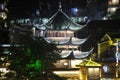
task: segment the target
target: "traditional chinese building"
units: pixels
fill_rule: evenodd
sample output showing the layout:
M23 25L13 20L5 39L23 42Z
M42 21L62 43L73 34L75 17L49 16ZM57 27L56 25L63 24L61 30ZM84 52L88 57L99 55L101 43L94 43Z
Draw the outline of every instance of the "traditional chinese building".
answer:
M100 22L102 21L97 22L96 20L92 26L92 22L85 22L84 24L80 24L76 23L62 11L61 5L60 5L58 10L46 23L34 25L34 27L30 27L30 25L16 25L12 28L16 28L17 30L21 30L21 32L23 35L26 30L31 33L31 28L33 28L33 36L39 37L42 36L48 43L52 43L56 44L60 51L60 53L61 59L56 62L58 63L55 63L56 68L54 72L55 73L61 76L68 77L69 77L72 79L94 80L92 79L96 80L101 79L101 80L106 79L104 80L110 79L115 80L113 79L119 78L120 70L116 66L116 58L115 54L116 52L112 54L108 52L112 51L111 50L111 46L115 47L117 47L113 45L114 40L112 38L109 34L106 34L106 32L112 32L110 31L117 32L115 31L119 32L119 29L113 29L113 27L109 27L111 26L111 23L114 24L114 22L106 23L108 21ZM14 34L14 29L11 28L12 33L10 39L12 41L16 41L18 40L18 36ZM94 78L95 74L93 75L91 75L91 71L92 72L95 71L97 76L97 77ZM105 28L104 29L99 26L104 26L103 25L103 23L107 24ZM83 60L88 58L91 57L91 59L89 60ZM30 20L26 20L27 23ZM119 26L115 27L115 28L119 28L117 27ZM82 72L83 70L83 74Z

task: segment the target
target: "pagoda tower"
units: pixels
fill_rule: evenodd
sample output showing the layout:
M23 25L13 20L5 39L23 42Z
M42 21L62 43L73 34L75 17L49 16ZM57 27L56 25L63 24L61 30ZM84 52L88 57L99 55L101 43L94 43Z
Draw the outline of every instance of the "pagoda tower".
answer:
M61 4L60 3L58 11L50 18L49 18L48 22L43 24L38 27L37 26L37 30L41 31L40 32L40 36L45 37L43 38L47 41L45 42L56 44L59 50L61 50L60 54L61 56L61 58L66 58L71 55L73 55L74 58L84 58L88 56L93 50L93 48L92 48L88 51L87 52L83 52L78 48L79 46L87 41L88 37L82 39L78 38L76 34L74 33L79 30L79 31L85 27L86 27L88 22L85 23L87 24L81 25L76 23L72 21L70 17L65 14L62 10Z

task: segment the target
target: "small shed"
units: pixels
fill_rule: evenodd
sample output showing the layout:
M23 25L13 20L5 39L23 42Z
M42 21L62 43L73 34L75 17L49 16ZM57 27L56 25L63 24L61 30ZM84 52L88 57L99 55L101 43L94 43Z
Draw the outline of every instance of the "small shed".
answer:
M101 69L100 71L101 67L100 69L101 65L102 64L96 63L98 62L93 61L90 59L91 60L86 60L75 66L80 67L79 74L79 79L82 80L100 80L101 74Z

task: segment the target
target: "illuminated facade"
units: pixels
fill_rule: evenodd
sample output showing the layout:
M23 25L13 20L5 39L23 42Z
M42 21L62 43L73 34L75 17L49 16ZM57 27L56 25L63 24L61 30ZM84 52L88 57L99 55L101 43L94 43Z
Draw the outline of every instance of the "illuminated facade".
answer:
M79 79L79 67L75 66L83 61L82 60L82 59L87 57L93 52L94 48L89 48L91 49L85 52L81 51L79 48L81 44L85 43L88 39L89 36L85 36L87 37L81 39L77 37L76 31L78 31L86 27L88 23L87 21L85 24L81 25L74 22L62 11L61 6L59 6L59 8L57 12L45 23L41 25L35 27L38 28L33 30L33 34L39 37L40 36L44 37L44 38L48 43L52 43L56 44L58 48L60 51L61 60L59 60L55 63L54 64L56 68L54 72L56 74L61 75L59 76L70 77L72 79ZM67 69L70 69L70 71L67 71ZM74 71L74 75L73 73Z
M119 5L120 7L120 1L118 0L108 0L108 16L107 14L108 17L114 14L115 14L116 10L120 8Z
M34 32L37 36L41 36L45 38L44 39L49 43L53 43L56 44L59 49L60 50L61 50L60 54L62 59L66 59L65 60L57 61L59 62L55 64L57 66L55 67L64 68L71 68L73 65L70 64L75 62L74 61L74 60L70 62L67 60L66 60L70 55L73 55L73 59L85 58L86 57L93 51L93 47L90 51L84 52L80 51L78 48L80 45L87 41L88 37L81 39L78 38L76 34L75 36L75 32L87 26L87 23L83 25L80 25L74 22L63 12L61 8L48 20L48 22L37 27L37 31L36 29ZM73 69L75 67L75 63L74 65Z
M93 65L92 67L90 63L89 66L84 66L87 68L85 68L80 65L81 66L75 66L78 64L85 61L82 61L91 54L93 54L93 52L94 48L90 48L89 50L85 52L81 51L79 47L87 41L88 41L89 37L90 36L86 36L86 37L81 39L81 38L78 37L79 33L77 36L76 33L78 30L79 32L83 29L87 27L88 23L87 23L83 25L78 24L74 22L63 12L61 8L59 8L57 12L49 19L45 23L41 24L35 24L32 30L33 31L33 35L37 37L41 36L49 43L53 43L57 45L57 46L60 50L61 60L58 60L56 64L55 62L56 70L53 72L61 76L68 77L68 76L72 78L70 79L82 79L82 78L87 80L86 76L87 77L92 80L95 77L92 77L91 72L95 71L97 75L96 79L94 79L95 80L102 79L100 80L104 79L107 80L109 76L109 73L113 75L110 79L114 79L114 77L118 77L114 75L118 74L114 72L116 72L115 64L113 61L113 66L108 66L112 64L110 63L111 64L103 63L102 63L98 61L101 65L102 66L97 66L94 64L93 63L94 67ZM105 34L101 40L100 44L99 42L98 45L98 49L96 53L94 54L97 54L97 59L105 61L103 59L108 60L104 58L101 58L105 56L100 54L104 52L113 44L111 39L108 34ZM113 74L112 72L107 72L106 74L106 65L103 64L107 64L107 67L110 67L110 71L111 70L114 68ZM14 26L19 29L24 30L25 27L23 28L18 27L20 26ZM86 73L88 72L89 74L85 74L81 73L82 70ZM93 55L91 55L92 60L93 59ZM83 74L83 77L79 76L82 74ZM11 40L14 41L15 39ZM28 26L27 24L26 28ZM93 61L91 62L95 63ZM69 68L69 72L68 70ZM91 77L93 78L89 78Z

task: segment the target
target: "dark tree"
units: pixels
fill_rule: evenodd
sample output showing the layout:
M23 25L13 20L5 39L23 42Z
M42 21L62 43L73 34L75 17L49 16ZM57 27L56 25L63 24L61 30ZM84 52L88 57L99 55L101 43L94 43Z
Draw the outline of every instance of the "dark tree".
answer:
M7 76L11 77L11 76L15 78L14 80L21 80L25 79L34 80L63 80L65 79L58 76L53 73L54 66L53 64L60 56L58 54L58 50L56 46L57 45L47 43L44 39L43 37L34 37L27 33L26 33L27 31L26 30L25 34L20 34L20 32L17 32L16 35L19 36L19 41L16 43L20 43L18 44L12 45L10 48L10 54L8 60L10 61L11 65L9 67L10 70L15 71L15 74L14 75L10 75L8 72Z

